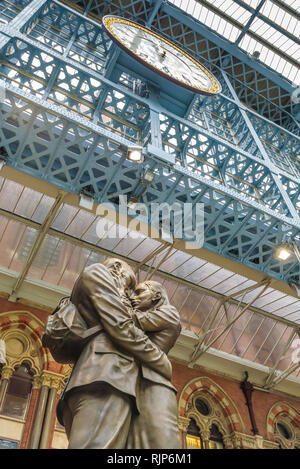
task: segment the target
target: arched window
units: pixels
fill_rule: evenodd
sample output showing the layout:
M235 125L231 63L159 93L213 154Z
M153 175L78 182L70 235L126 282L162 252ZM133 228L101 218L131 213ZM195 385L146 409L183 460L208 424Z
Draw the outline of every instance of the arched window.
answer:
M296 445L300 443L300 434L296 433L295 430L288 417L280 417L275 424L275 440L279 445L279 449L298 449Z
M33 378L29 368L26 364L21 364L14 372L12 376L9 381L6 393L1 410L1 414L3 414L17 418L23 419L25 418L29 400L31 394L32 386L32 382Z
M189 425L187 429L186 441L188 450L189 449L203 449L203 445L200 433L200 431L194 419L192 418L191 417Z
M275 403L270 410L267 417L267 435L268 439L277 443L280 449L298 449L300 445L300 413L286 402L281 402Z
M221 432L220 432L218 427L216 424L212 424L210 430L209 449L224 449L223 437L222 436Z

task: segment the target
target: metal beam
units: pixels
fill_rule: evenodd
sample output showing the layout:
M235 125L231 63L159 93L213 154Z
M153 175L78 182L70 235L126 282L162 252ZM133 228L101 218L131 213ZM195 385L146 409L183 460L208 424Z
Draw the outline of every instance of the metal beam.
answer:
M273 3L281 8L293 16L295 16L300 22L300 16L299 11L298 11L290 6L289 7L288 3L282 0L272 0L272 4Z
M189 27L192 31L200 33L204 37L223 49L237 58L242 62L248 65L253 69L260 73L265 77L271 80L285 90L290 94L294 91L292 84L286 79L260 62L251 60L247 54L240 49L234 46L200 22L196 20L189 15L182 13L180 9L168 3L162 6L162 11ZM209 4L209 9L212 9L211 4Z
M273 164L263 144L257 134L248 116L246 111L239 106L240 111L243 118L263 158L268 164L268 166L271 171L272 176L286 204L292 217L295 219L299 220L299 215L297 210L295 206L292 202L287 193L283 185L279 176L279 171L277 167ZM238 105L240 104L238 97L225 72L223 70L222 73L225 81L231 92L233 97Z
M137 99L137 96L127 88L111 81L104 76L86 67L66 56L58 53L54 50L20 32L13 29L8 25L0 25L0 32L2 31L12 38L17 37L21 40L45 52L49 55L55 58L57 62L66 65L71 65L80 71L84 72L87 76L93 77L102 82L109 87L112 87L116 90L126 94L132 98ZM149 106L155 112L163 112L170 114L167 110L162 107L157 100L153 101L139 96L138 100L142 103ZM247 109L239 100L238 105L240 109ZM229 97L222 95L223 98L227 100L232 101ZM259 115L260 118L268 122L268 120ZM192 125L192 121L186 121L191 125ZM199 131L199 127L195 126L195 129ZM223 144L229 143L223 140ZM274 123L269 121L271 124L277 126ZM255 115L255 111L250 111ZM289 177L288 172L285 177ZM177 119L178 119L178 116L173 116ZM236 100L232 100L234 101L236 104Z
M290 33L287 29L284 29L266 16L262 14L259 9L256 15L256 17L260 19L270 26L274 28L287 37L298 44L300 44L300 42L299 38ZM254 14L256 10L248 4L246 3L242 0L233 0L235 3L239 5L252 14ZM300 16L296 11L294 15L294 12L292 15L296 17L300 20ZM274 5L277 2L273 0Z
M9 299L11 301L16 301L18 292L38 252L44 239L47 234L50 227L66 195L65 192L60 191L57 197L45 219L42 225L40 225L38 234L32 247L29 254L24 267L13 287Z
M54 228L48 227L46 234L59 238L61 240L65 240L70 243L109 257L117 257L131 264L136 273L141 269L143 263L152 258L153 253L149 254L142 262L139 262L122 255L74 237L74 236L61 232ZM240 304L244 307L244 304L234 298L252 290L251 289L257 288L257 284L243 289L228 296L224 296L224 295L192 283L183 279L159 270L158 275L165 279L170 279L189 288L191 288L200 292L218 299L224 303L225 302L236 305ZM41 231L41 224L32 220L23 217L15 213L10 212L0 208L0 215L10 220L14 220L38 231ZM273 314L251 305L249 309L258 314L284 324L290 327L295 327L295 323L279 316L273 315ZM162 245L155 253L159 254L162 250L166 249L166 245ZM155 270L151 266L150 271Z
M289 367L284 371L281 373L277 373L273 379L266 385L264 387L269 390L274 389L275 385L276 386L299 368L300 368L300 361L296 363L291 363Z
M200 357L202 355L210 348L211 348L214 343L237 321L254 302L259 298L270 285L270 280L265 280L265 281L255 285L255 288L257 288L264 285L263 290L256 295L248 304L246 304L235 318L225 325L224 329L207 345L202 349L203 340L200 341L200 346L196 345L194 350L191 356L189 367L193 367L195 363Z
M117 134L107 130L100 126L92 123L86 119L84 119L76 114L67 110L62 110L60 106L48 102L11 85L5 82L4 87L17 96L22 97L32 103L61 117L63 117L100 135L124 147L132 146L132 141L120 136ZM224 186L222 189L220 184L215 185L213 182L177 164L173 166L174 173L178 172L184 175L188 174L193 179L221 190L230 193L235 200L247 199L247 204L255 207L259 210L280 219L284 219L287 224L294 224L300 228L300 224L298 220L298 216L292 220L288 217L280 215L262 204L258 204L244 194L236 193L230 189ZM229 150L233 150L260 164L265 166L274 171L274 166L267 157L263 160L245 151L241 148L237 147L215 134L194 124L193 122L179 117L163 108L156 107L158 112L163 112L164 114L201 134L210 138L217 143L226 146ZM151 154L159 159L165 158L166 164L172 161L168 153L162 151L151 145ZM126 94L130 97L137 98L122 86L114 85L116 90ZM287 173L283 175L289 179L297 181L298 180ZM147 100L139 99L141 101L147 103ZM52 56L56 54L51 51Z
M249 29L252 23L252 20L245 32L246 33L255 40L286 60L291 63L295 66L299 66L299 62L276 47L271 43L267 41L260 36ZM213 3L208 2L205 0L196 0L201 4L221 17L240 30L243 38L243 32L246 27L238 21L234 19L213 5ZM265 0L261 0L261 4L265 2ZM252 17L254 21L256 15ZM233 52L232 53L233 55L237 55Z
M248 31L255 18L256 18L259 12L263 6L265 4L266 0L261 0L257 7L253 12L251 17L249 19L245 26L243 28L240 34L237 39L236 38L235 44L238 45Z
M249 207L258 211L290 226L299 229L300 225L299 221L293 219L271 209L261 203L256 202L245 194L232 189L204 176L200 175L177 164L170 165L171 160L169 154L160 152L156 148L152 146L151 153L147 158L155 164L157 169L161 172L160 180L162 184L167 184L169 177L163 177L163 172L162 153L169 168L173 168L170 177L169 186L164 188L159 194L154 190L154 201L159 196L165 198L165 194L170 191L172 187L178 183L178 178L181 179L181 186L188 188L192 185L201 184L202 186L201 191L206 190L208 196L211 190L222 193L225 198L246 206L249 212ZM38 109L43 109L52 114L60 116L65 127L71 122L76 124L81 128L86 129L92 132L94 139L97 134L101 136L105 145L106 139L113 141L119 145L127 147L132 145L131 141L119 136L96 125L87 120L80 117L74 113L67 111L62 111L61 107L46 102L10 85L6 84L7 97L12 97L16 100L21 98L33 105L35 114ZM74 188L74 184L69 183L65 184L51 176L51 180L45 179L52 183L56 184L64 190L71 191L76 193L80 193L80 186ZM179 119L174 114L168 113L170 119L177 119L193 132L199 130L197 126L183 119ZM15 155L7 162L29 174L33 174L32 170L24 165L18 166L21 161L15 161ZM105 181L110 180L114 167L111 163L111 157L107 156L108 169L102 167L106 174ZM259 158L255 158L242 150L237 150L239 154L264 165L271 164ZM21 134L21 140L29 137L23 133L23 127L18 130ZM38 177L43 179L49 177L45 172L40 172ZM126 184L132 185L132 189L137 184L132 180L127 179ZM177 193L173 192L171 197L175 199L181 194L177 189ZM217 137L213 136L214 141L219 142L223 144L224 140ZM99 202L98 197L102 196L102 189L95 195L95 199ZM91 167L90 171L93 171L94 158L89 161ZM208 132L203 130L201 134L207 138ZM123 170L120 169L119 179L122 179ZM235 147L228 144L226 146L230 149ZM153 191L153 187L149 187L149 192ZM62 158L62 165L67 165ZM5 110L6 104L1 104ZM216 250L219 253L220 244ZM57 143L56 136L53 143ZM83 162L80 159L80 168ZM204 200L206 196L204 192L203 196ZM5 139L3 143L5 146ZM253 242L258 238L256 237Z
M266 380L264 388L268 389L271 387L274 380L274 376L276 376L276 371L278 366L280 362L285 356L294 338L297 334L297 330L295 327L291 333L289 338L283 348L279 356L269 374Z
M13 30L18 31L23 31L27 27L29 23L33 22L38 15L41 10L51 1L49 0L32 0L17 16L10 21L9 25ZM0 37L0 49L9 42L10 38L1 34Z
M146 278L146 280L150 280L154 274L158 271L159 267L170 257L170 254L172 250L175 246L176 242L176 239L173 243L168 246L168 248L162 258L158 263L157 266L150 271L150 267L149 269ZM153 260L154 262L156 255Z

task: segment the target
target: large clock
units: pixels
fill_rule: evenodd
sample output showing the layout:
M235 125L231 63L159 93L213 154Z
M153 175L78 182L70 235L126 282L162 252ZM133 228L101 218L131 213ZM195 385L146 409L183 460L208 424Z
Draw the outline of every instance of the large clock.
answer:
M135 59L148 68L180 86L199 94L214 95L221 91L221 86L217 79L202 64L181 48L154 32L136 23L120 17L109 15L103 17L102 23L106 32L110 38Z

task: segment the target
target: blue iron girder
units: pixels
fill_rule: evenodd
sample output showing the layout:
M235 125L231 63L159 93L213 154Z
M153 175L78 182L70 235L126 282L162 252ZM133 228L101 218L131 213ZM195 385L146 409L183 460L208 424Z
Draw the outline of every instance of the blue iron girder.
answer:
M261 7L254 8L249 4L242 0L232 0L236 3L242 7L256 17L260 19L273 28L274 28L282 34L286 36L288 38L294 41L298 44L300 43L299 38L296 37L290 33L288 29L283 28L277 23L261 13L261 11L260 13ZM296 14L299 20L299 16L295 10L293 13ZM291 15L292 13L293 12L290 12Z
M76 29L77 26L76 26L80 18L81 21L87 21L87 20L84 15L80 15L79 13L75 12L75 15L71 8L70 10L66 5L62 6L59 2L55 1L50 2L50 6L56 5L59 11L58 14L55 10L55 17L54 17L52 12L52 21L55 22L55 26L57 27L61 21L63 26L67 25L67 20L65 19L62 23L62 17L68 12L75 20L73 19L73 23L75 21L75 25L73 24L72 27ZM95 21L88 19L89 23L93 25L93 27L98 28L101 32L101 30ZM48 8L47 10L46 8L47 14L51 16L50 14L52 10ZM103 42L103 32L102 35L102 40L104 48L105 49L106 49L106 45L104 40ZM40 17L44 19L45 19L45 15L44 15ZM225 87L224 83L223 81L221 86ZM222 81L222 76L218 78ZM70 29L71 25L67 27ZM64 56L66 53L66 51L64 51ZM99 42L97 44L99 47ZM295 125L297 125L296 122ZM71 40L70 43L72 42Z
M24 43L28 45L28 53L34 54L34 46L38 52L42 51L46 52L49 56L53 57L53 64L55 61L55 64L60 63L67 65L71 65L77 69L81 74L80 76L86 75L97 78L97 80L103 84L112 86L111 82L103 77L93 70L88 70L83 66L75 61L69 58L63 56L51 49L29 38L25 35L16 31L12 31L8 26L0 26L0 30L12 35L16 38L21 39ZM45 69L49 69L50 63L45 61L43 68L43 73L45 73ZM122 93L124 93L124 88L120 87L116 84L112 84L116 90L122 90ZM139 102L145 102L145 104L149 105L147 101L139 97ZM80 89L78 86L76 92L80 95ZM48 74L47 81L48 77L51 82L51 75ZM136 101L136 96L132 94L132 96ZM39 60L43 61L39 55ZM98 88L103 90L103 86ZM93 91L95 95L95 87ZM153 104L149 104L152 108ZM41 85L42 90L44 85ZM228 100L231 102L233 100ZM103 93L102 96L103 99Z
M14 18L19 14L21 10L25 8L31 0L15 0L13 3L8 0L2 0L0 4L0 15L2 19L2 22L6 23L6 22L10 21Z
M60 55L52 50L49 50L46 46L42 46L38 44L34 41L21 34L22 33L14 32L15 37L18 37L25 42L23 43L28 45L28 51L34 58L34 49L29 47L32 46L36 47L36 51L40 52L42 50L46 52L54 58L58 59L59 62L66 64L64 68L64 72L65 72L67 64L74 65L79 70L90 76L94 76L98 78L98 83L103 82L107 82L112 86L111 82L106 80L94 71L86 71L85 67L84 67L77 63L65 57ZM98 106L100 101L104 99L103 86L99 86L99 93L102 91L101 99L99 101L97 105ZM204 135L208 135L215 139L218 139L218 136L214 134L210 135L208 130L206 130ZM6 26L3 26L1 29L7 32L10 29ZM153 109L153 103L145 101L146 106L150 105ZM49 61L47 61L44 67L49 69ZM251 152L251 156L248 151L248 156L252 157L254 152L252 147ZM30 60L26 65L28 69L28 63L32 67L32 58L30 63ZM78 85L76 91L79 95L80 91L80 88ZM195 125L195 131L199 133L199 128ZM225 143L224 139L220 138L219 141L221 143ZM215 100L210 102L214 104L214 105L219 101ZM178 130L177 134L180 138L181 132ZM118 89L118 87L115 83L113 88ZM235 109L242 109L242 105L238 105L240 106ZM50 82L51 80L52 76L48 74ZM83 79L81 75L81 80L78 84L82 83ZM93 95L95 95L95 89L93 86ZM188 127L192 128L192 124L190 122ZM122 93L125 90L123 89L119 87L120 91L122 89ZM179 122L176 116L174 120ZM238 132L235 133L240 134L240 127ZM158 109L158 111L162 111L164 109ZM43 83L40 88L43 89ZM126 109L127 104L123 109L127 110ZM133 94L134 101L136 98ZM226 142L227 147L229 142ZM216 109L219 110L220 106ZM139 101L143 101L140 98ZM218 132L221 134L222 136L222 132ZM20 64L18 68L20 69ZM157 106L157 103L154 104ZM8 47L10 48L10 44ZM41 58L39 55L39 59ZM55 73L57 74L57 70ZM169 126L171 125L169 122ZM57 87L57 81L56 84ZM232 100L229 101L232 102ZM22 53L22 48L21 51ZM227 105L228 107L228 102ZM177 125L178 128L178 124ZM248 130L249 133L249 129Z
M167 198L168 202L203 202L205 206L206 228L207 238L204 246L210 250L263 271L266 260L272 256L272 251L286 233L282 225L290 227L290 236L297 239L300 221L288 215L286 202L272 179L271 173L275 166L269 159L265 159L257 149L250 153L234 143L223 138L224 127L217 133L169 112L150 99L138 98L122 85L116 84L69 58L6 26L2 28L6 36L6 47L2 48L2 58L9 57L17 64L17 71L26 70L28 80L42 70L46 75L50 56L53 63L60 63L66 76L69 67L80 72L81 80L93 77L99 81L99 111L105 106L107 97L114 114L124 117L123 109L144 106L142 127L160 132L165 141L164 146L174 138L184 158L175 164L175 153L165 153L160 146L160 139L151 139L151 131L147 139L149 143L145 152L146 162L157 168L155 180L142 199L145 203L160 202ZM137 183L137 167L126 160L123 152L133 141L116 134L117 124L112 124L110 132L78 113L67 111L61 106L49 103L44 97L39 97L7 84L7 101L2 106L2 116L1 143L8 153L8 164L65 189L79 194L83 188L92 186L96 201L109 201L117 205L118 194L131 194ZM240 112L241 104L223 97L201 103L201 111L224 113L232 118ZM269 269L277 279L299 278L298 266L291 262L283 266L270 260ZM250 196L259 182L267 188L261 196L262 203ZM299 178L281 170L283 181L299 185ZM260 117L264 128L272 126L274 136L278 128ZM216 177L220 165L228 181ZM238 120L238 129L247 127L241 116ZM186 160L187 156L193 160L194 168L190 169ZM40 65L33 67L33 59L38 54ZM295 206L298 201L295 189L291 187ZM21 59L25 49L27 56L27 65ZM69 73L69 77L60 80L64 85L73 75ZM281 138L286 146L289 134ZM213 160L211 175L207 169ZM236 178L242 175L244 180L238 183ZM122 102L115 94L122 94ZM229 174L234 178L228 183ZM248 188L249 194L241 192ZM255 113L251 113L252 119L256 118Z
M280 170L274 165L273 169L271 169L271 173L278 188L285 202L289 209L289 210L293 217L299 218L297 210L295 206L292 202L285 189L279 177ZM240 111L248 127L259 150L265 161L272 163L270 158L266 150L258 136L247 114L244 110L240 108ZM227 82L228 86L231 90L233 96L237 103L239 103L238 98L232 86L225 73L223 71L224 78Z
M44 51L54 58L63 63L73 65L78 69L88 75L91 76L97 77L98 80L105 83L109 83L112 85L109 81L100 76L95 72L90 70L88 71L82 66L74 61L62 56L50 49L45 46L43 46L28 38L24 35L15 31L13 36L18 37L24 41L29 47L28 51L34 54L33 48L30 50L30 45L35 46L37 51ZM209 131L205 130L205 136L207 134L215 139L219 138L215 135L209 135ZM3 26L2 30L10 32L13 34L7 26ZM121 88L114 84L114 89L122 89L122 93L125 90ZM248 156L253 158L253 148L251 151L251 156L248 152ZM199 128L195 126L195 131L199 133ZM240 103L238 109L243 109L243 107ZM47 66L49 69L49 62L46 62L45 67ZM216 100L210 102L214 104L218 101ZM221 137L220 143L225 143ZM146 105L149 105L149 102L146 102L144 99ZM150 105L153 109L153 103L150 103ZM189 127L193 127L191 123L189 123ZM140 97L138 101L143 101ZM93 93L95 94L95 89L93 89ZM102 101L104 95L102 92ZM133 95L134 100L137 98ZM177 132L179 136L181 132ZM103 89L103 86L98 89ZM159 112L163 109L158 109ZM79 94L79 89L77 86L78 92ZM240 128L238 133L236 134L240 133ZM49 75L50 80L51 82L51 78ZM157 103L154 104L157 106ZM225 144L228 146L228 143ZM175 120L177 119L175 116ZM229 101L232 102L232 100Z
M182 25L186 25L192 30L202 33L205 38L207 38L226 51L242 60L242 62L247 63L253 68L257 69L263 76L267 76L281 87L291 93L293 90L290 82L263 64L258 62L254 63L250 60L246 53L223 38L187 13L165 0L164 0L160 10L164 12L170 17L170 24L171 22L171 17L177 19ZM143 2L145 8L139 11L139 16L136 11L132 15L132 9L138 2L133 0L132 2L125 2L119 1L117 6L110 2L111 6L112 14L122 14L127 17L131 15L133 20L136 14L136 20L138 21L140 15L143 19L141 20L146 23L145 18L148 18L149 14L149 9L153 2ZM96 11L100 17L103 13L103 5L110 3L108 1L93 1L91 12ZM74 0L78 3L82 3L82 0ZM171 40L177 40L174 36Z
M245 35L249 29L254 20L257 16L259 12L263 6L265 4L266 0L261 0L260 2L254 11L241 32L235 42L236 45L238 45Z
M294 89L293 85L283 77L278 75L276 79L273 75L274 71L260 62L253 59L239 48L221 37L210 29L185 14L177 7L165 4L161 11L166 13L164 17L159 18L155 24L159 31L163 27L172 30L171 40L175 41L191 49L196 49L196 55L199 54L202 58L205 53L201 53L201 42L211 42L212 56L210 60L212 64L221 63L224 67L231 75L231 80L234 79L240 87L240 94L243 95L243 100L251 106L251 102L255 102L255 89L257 96L256 102L262 101L262 92L264 87L264 95L268 94L268 99L264 96L263 102L266 103L272 99L272 90L275 91L275 83L287 91L286 95L279 90L276 91L280 102L280 107L291 111L291 106L290 96ZM274 120L274 108L277 115L282 112L275 106L271 106L268 112L270 118ZM254 76L253 85L250 89L247 76L252 74ZM291 117L290 121L298 128L298 124ZM245 83L247 83L250 93L246 93ZM238 66L244 70L237 73ZM278 116L281 121L281 125L283 125L284 119ZM200 40L199 34L206 39ZM224 51L228 51L228 56L224 55ZM225 65L225 60L229 60L228 64ZM209 55L208 43L206 49ZM191 37L191 31L194 35L194 38ZM233 60L234 57L241 61ZM285 98L288 98L288 106ZM262 86L263 80L266 83ZM260 110L262 106L258 104ZM212 46L216 44L215 48ZM176 19L177 23L173 20Z
M238 58L243 62L260 72L263 76L267 77L284 89L285 89L290 93L292 93L294 89L289 81L284 78L261 63L251 60L247 54L233 44L227 41L200 22L194 19L189 15L184 13L178 8L168 2L165 2L162 7L162 11L168 14L172 17L178 20L183 24L189 26L191 30L195 30L214 43L226 51Z
M32 0L15 18L10 21L10 26L19 30L22 31L37 18L40 12L49 2L49 0Z
M56 105L46 103L32 95L10 85L6 85L7 98L1 109L1 143L8 153L7 164L71 192L80 193L84 187L93 185L96 201L113 203L118 211L118 194L130 195L137 183L137 166L124 159L120 147L128 146L132 143ZM155 180L141 201L149 205L152 201L159 203L168 196L168 203L204 202L206 235L204 247L232 259L273 276L287 281L300 279L299 265L296 261L281 265L272 258L273 250L282 240L288 226L291 237L297 240L300 230L300 223L253 200L246 195L196 174L177 164L173 165L166 159L161 161L161 154L155 154L155 148L151 148L151 156L146 153L146 162L155 166ZM37 118L30 134L22 129L31 118L33 112ZM19 159L14 158L20 144L25 150ZM268 272L264 268L264 263L272 257ZM52 155L58 146L59 139L59 151L53 162ZM110 185L103 199L103 191L105 184ZM288 278L283 277L287 269L289 273ZM42 132L48 131L47 138ZM51 158L53 166L48 165ZM257 247L253 254L253 245ZM249 250L249 256L245 256Z
M212 65L214 74L219 66L222 68L226 60L226 71L231 74L231 79L236 82L235 87L240 97L250 106L262 110L262 102L265 109L264 114L272 120L276 119L282 125L290 130L299 129L299 125L289 113L292 111L290 95L292 86L288 81L281 77L288 85L288 91L266 77L266 71L274 75L274 79L280 76L259 61L254 61L244 52L239 48L235 47L228 41L224 39L224 44L230 44L231 52L224 56L224 50L216 40L222 38L205 26L200 37L199 27L201 23L175 7L181 14L180 19L177 19L167 12L163 14L164 9L168 2L164 2L157 16L153 21L152 28L157 29L159 33L165 34L167 38L194 53L196 57L200 55L201 59L209 69ZM100 0L93 0L91 12L95 12L101 16L105 14L118 14L145 24L150 14L152 2L137 2L139 1L125 2L118 0L117 4ZM254 75L253 86L249 87L248 74ZM77 0L74 2L82 5L82 0ZM211 33L209 41L206 31ZM187 17L191 19L191 23L186 22ZM278 100L279 106L274 102L274 98Z

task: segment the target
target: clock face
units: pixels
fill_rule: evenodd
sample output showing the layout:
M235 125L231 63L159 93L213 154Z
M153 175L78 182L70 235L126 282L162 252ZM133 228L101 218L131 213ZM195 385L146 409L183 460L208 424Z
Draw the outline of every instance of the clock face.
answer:
M159 35L144 27L131 21L118 17L109 15L104 17L102 21L105 29L107 33L116 43L137 60L147 67L179 85L199 94L214 95L221 91L221 86L216 78L201 64L186 52Z

